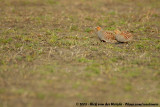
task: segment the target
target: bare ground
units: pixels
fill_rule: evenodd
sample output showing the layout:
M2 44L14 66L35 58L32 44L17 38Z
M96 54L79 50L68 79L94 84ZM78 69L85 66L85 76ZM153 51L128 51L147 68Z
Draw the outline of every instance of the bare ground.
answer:
M159 32L160 26L160 0L86 0L61 0L57 1L49 0L0 0L0 107L75 107L77 102L97 102L102 103L107 102L156 103L160 103L160 36ZM106 30L113 30L117 29L126 30L133 33L135 41L127 44L119 44L101 43L98 39L94 31L94 27L100 26Z

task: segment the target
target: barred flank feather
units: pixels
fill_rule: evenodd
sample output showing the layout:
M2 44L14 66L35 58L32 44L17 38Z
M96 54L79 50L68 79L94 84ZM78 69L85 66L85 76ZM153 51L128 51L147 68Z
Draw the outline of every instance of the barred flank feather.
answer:
M105 32L104 36L108 39L111 40L115 40L115 37L113 33L109 32Z
M100 28L102 27L97 27L96 30L97 30L97 34L100 40L106 42L114 42L115 41L115 37L114 33L110 32L105 32Z
M128 42L132 40L133 39L133 35L131 33L124 31L120 32L122 31L115 31L115 37L118 42Z

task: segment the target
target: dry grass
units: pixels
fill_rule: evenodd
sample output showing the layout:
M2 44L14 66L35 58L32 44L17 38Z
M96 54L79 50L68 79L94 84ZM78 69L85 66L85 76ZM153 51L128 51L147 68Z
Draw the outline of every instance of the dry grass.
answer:
M159 10L160 0L86 0L61 0L57 1L51 0L0 0L0 107L12 107L13 105L17 107L41 107L45 106L50 107L60 107L70 107L75 106L76 102L141 102L147 102L158 103L160 98L160 53L160 36L159 32L160 26L160 8ZM135 42L124 44L113 44L101 43L98 39L94 31L94 27L100 26L107 30L114 30L118 28L132 32L135 36Z

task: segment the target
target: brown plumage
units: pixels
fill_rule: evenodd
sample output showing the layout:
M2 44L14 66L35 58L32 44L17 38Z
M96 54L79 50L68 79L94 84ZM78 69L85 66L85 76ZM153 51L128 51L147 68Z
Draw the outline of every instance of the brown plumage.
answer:
M114 42L115 40L115 36L113 32L109 32L108 30L108 32L104 32L102 28L100 27L96 27L97 34L100 40L104 42Z
M124 31L115 30L115 39L119 42L128 42L132 40L133 39L133 35L131 33Z

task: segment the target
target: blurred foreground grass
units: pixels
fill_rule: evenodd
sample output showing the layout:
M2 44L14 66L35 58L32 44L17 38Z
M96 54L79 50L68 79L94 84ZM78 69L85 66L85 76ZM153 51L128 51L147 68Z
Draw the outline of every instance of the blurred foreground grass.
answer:
M13 105L17 107L33 107L53 106L57 107L61 106L70 107L75 106L76 102L131 102L158 103L160 98L160 53L160 36L159 32L160 26L160 1L158 0L106 0L87 0L89 1L81 0L61 0L57 1L51 0L11 0L0 0L0 107L12 107ZM135 36L135 41L127 44L116 44L102 43L98 40L94 30L95 26L100 26L107 30L114 30L118 28L124 30L132 31Z

